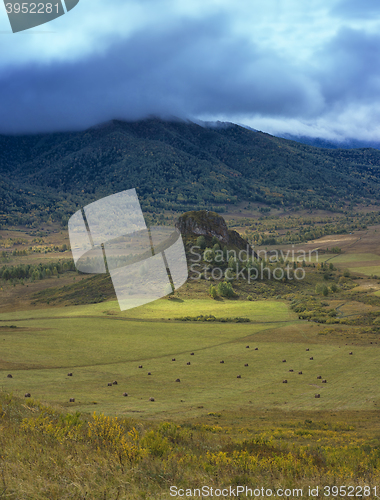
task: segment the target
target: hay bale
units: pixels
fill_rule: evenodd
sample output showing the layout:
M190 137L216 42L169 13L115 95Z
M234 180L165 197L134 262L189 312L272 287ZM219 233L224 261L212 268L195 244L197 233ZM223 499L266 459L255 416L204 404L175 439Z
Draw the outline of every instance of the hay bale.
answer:
M31 396L31 394L29 393L25 393L25 397L28 398L32 397Z
M69 402L72 403L76 402L75 401L75 398L70 398Z
M7 378L13 378L13 377L10 373L9 375L8 373Z

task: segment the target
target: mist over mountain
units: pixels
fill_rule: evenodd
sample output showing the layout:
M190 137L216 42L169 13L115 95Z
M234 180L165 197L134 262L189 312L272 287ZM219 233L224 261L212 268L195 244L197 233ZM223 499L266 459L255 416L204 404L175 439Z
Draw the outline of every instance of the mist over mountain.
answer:
M368 141L352 138L347 138L343 141L331 140L319 137L302 136L285 133L286 134L280 134L279 137L286 139L313 146L321 148L334 149L350 149L367 148L380 149L380 142L376 141Z

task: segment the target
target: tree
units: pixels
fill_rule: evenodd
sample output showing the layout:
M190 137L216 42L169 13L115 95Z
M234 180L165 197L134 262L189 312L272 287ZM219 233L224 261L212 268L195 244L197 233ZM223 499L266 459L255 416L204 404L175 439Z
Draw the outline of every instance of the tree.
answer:
M209 292L211 297L215 300L218 296L217 290L215 286L211 284Z
M197 246L199 246L203 251L206 247L206 240L204 236L202 235L198 237L196 241Z
M233 279L233 275L232 271L228 268L225 273L225 277L226 281L232 281Z
M40 274L38 270L35 270L33 273L31 279L32 277L32 281L35 281L40 279Z

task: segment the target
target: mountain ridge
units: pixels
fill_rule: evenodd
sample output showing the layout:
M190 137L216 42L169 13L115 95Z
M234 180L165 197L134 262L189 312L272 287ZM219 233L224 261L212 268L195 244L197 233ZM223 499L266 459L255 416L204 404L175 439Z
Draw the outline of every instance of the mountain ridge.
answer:
M30 136L0 136L0 216L4 223L20 219L26 223L29 218L50 218L66 223L69 216L82 206L105 196L127 189L136 188L144 210L149 213L159 213L166 209L178 212L209 209L223 212L227 206L243 201L277 207L295 206L311 209L341 210L347 204L380 200L380 151L373 149L338 150L317 148L231 124L213 127L207 127L185 120L167 121L155 118L131 122L116 120L79 132L63 132Z

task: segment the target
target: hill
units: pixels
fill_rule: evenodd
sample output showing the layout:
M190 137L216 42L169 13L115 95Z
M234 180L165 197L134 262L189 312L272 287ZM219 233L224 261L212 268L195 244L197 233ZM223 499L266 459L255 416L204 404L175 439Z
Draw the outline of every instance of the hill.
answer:
M0 136L0 220L4 226L7 222L28 224L34 221L56 220L65 225L69 216L81 206L107 195L135 187L146 213L160 213L164 210L183 211L208 209L223 212L226 206L242 201L269 205L274 207L293 206L315 209L341 210L347 203L377 201L380 197L380 151L372 149L333 150L313 147L230 124L207 127L184 121L167 121L154 118L135 122L113 121L84 131L28 136Z

